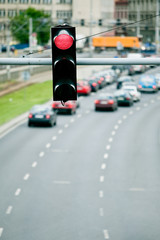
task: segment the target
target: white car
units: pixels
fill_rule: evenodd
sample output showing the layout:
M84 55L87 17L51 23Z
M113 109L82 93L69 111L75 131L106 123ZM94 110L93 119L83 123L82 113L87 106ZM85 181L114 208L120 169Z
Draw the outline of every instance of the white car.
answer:
M133 68L135 72L140 73L144 73L146 69L146 66L144 65L133 65ZM127 56L127 58L134 59L136 58L137 59L143 58L143 55L140 53L129 53Z
M132 95L134 103L135 102L140 101L141 97L141 94L138 90L137 92L137 87L133 85L125 85L121 87L123 88L122 89L125 91L127 91Z

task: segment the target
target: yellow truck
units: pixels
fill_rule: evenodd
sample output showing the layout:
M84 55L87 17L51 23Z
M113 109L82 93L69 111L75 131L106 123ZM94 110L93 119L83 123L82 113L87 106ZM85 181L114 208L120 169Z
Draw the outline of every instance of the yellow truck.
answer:
M92 42L93 46L95 49L95 51L99 51L107 49L114 49L114 48L118 50L117 48L120 46L124 49L129 50L135 49L139 49L140 47L140 42L138 37L128 36L114 36L110 37L100 36L98 37L93 37Z

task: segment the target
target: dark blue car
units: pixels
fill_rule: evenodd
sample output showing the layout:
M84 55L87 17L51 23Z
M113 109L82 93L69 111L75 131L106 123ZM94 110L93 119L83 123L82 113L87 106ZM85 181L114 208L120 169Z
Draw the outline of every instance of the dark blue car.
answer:
M157 92L158 90L157 82L155 76L153 75L142 75L139 81L138 86L138 90L142 92Z

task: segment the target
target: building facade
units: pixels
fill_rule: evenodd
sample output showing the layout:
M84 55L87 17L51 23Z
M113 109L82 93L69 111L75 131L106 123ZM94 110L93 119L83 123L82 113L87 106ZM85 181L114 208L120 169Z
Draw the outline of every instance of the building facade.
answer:
M114 0L106 1L108 0L0 0L0 43L6 42L6 36L8 27L9 19L14 17L14 16L18 15L23 11L30 7L34 8L38 10L43 10L51 16L53 26L61 24L65 22L74 26L77 28L77 34L89 35L100 32L104 31L113 26L114 14Z
M144 42L148 41L153 42L157 41L155 35L157 23L156 22L156 18L155 16L157 12L157 8L159 4L159 0L128 0L128 18L130 23L135 23L133 22L137 21L137 23L132 25L128 28L129 35L138 36L142 37L143 41ZM141 22L142 19L147 19L142 21Z

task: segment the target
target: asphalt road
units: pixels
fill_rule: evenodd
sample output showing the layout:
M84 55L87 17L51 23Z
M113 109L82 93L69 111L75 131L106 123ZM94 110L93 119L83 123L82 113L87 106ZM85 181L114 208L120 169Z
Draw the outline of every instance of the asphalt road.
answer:
M0 239L9 240L50 240L54 239L63 240L98 240L102 239L125 240L159 240L160 232L160 126L160 92L153 94L143 94L140 102L135 103L133 107L121 107L115 112L95 112L93 104L96 94L80 98L80 107L75 115L58 115L56 127L28 127L26 122L9 133L0 140ZM116 85L111 85L101 91L114 91Z

